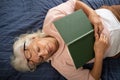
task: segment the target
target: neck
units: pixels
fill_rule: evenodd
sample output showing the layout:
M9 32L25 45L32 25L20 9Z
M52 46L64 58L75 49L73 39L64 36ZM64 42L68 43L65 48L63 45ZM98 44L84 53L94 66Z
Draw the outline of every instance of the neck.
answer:
M55 47L55 51L52 53L54 53L58 50L59 46L59 44L56 38L52 38L54 39Z

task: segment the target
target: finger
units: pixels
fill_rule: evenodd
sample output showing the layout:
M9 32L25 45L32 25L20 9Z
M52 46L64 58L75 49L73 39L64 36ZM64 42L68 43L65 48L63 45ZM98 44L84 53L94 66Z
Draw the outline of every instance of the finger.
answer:
M109 44L108 38L109 37L105 36L105 40L106 44Z
M99 38L99 36L97 32L95 35L95 40L98 40Z
M100 34L100 40L103 40L104 38L104 34L102 34L104 33Z
M105 43L107 44L108 42L107 36L106 35L102 33L101 36L101 40Z
M109 43L108 38L105 34L104 37L104 41L107 47L109 46Z
M99 30L99 34L101 34L101 32L102 32L104 28L103 27L101 19L100 21L100 16L98 14L99 18L98 24Z
M98 28L95 24L94 29L95 35L99 34L98 33Z
M99 34L101 34L104 28L102 24L103 23L99 23Z
M103 39L106 44L107 42L107 37L104 35Z

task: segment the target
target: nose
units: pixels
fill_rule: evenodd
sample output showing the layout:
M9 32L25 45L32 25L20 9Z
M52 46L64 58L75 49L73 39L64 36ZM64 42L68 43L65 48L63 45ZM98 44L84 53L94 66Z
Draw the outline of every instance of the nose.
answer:
M38 56L44 56L48 55L48 51L46 50L41 51L39 54L38 52Z

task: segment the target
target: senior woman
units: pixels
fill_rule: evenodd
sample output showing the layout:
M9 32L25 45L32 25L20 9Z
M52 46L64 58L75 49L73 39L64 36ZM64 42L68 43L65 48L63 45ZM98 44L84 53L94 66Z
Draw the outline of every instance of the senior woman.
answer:
M104 9L96 10L96 12L86 5L80 1L74 0L68 0L68 1L60 5L49 10L49 11L44 22L43 29L43 30L41 33L40 31L33 33L29 34L25 34L21 35L17 41L15 42L13 47L14 51L14 52L11 63L16 70L21 71L34 71L37 66L38 65L43 62L46 61L51 61L52 66L66 78L66 79L71 80L99 80L100 78L102 67L103 58L106 56L103 54L107 54L112 51L111 46L114 46L113 43L115 43L114 39L113 38L115 37L116 38L120 33L118 32L114 32L115 29L108 25L106 24L111 22L111 19L108 19L108 21L105 21L105 19L107 19L101 12L105 11L103 12L110 14L109 16L111 16L114 22L119 22L112 12L106 9ZM72 13L76 10L78 10L79 9L83 9L83 10L89 18L89 19L94 26L95 30L95 42L94 46L95 56L93 69L91 71L87 69L83 69L83 67L81 67L78 69L76 69L72 60L69 54L69 51L66 44L65 44L60 35L57 31L55 27L52 22L67 15ZM113 53L115 54L111 54L108 56L113 56L115 55L120 51L116 50L118 51ZM104 31L100 20L101 18L103 22L104 21L103 25L104 25ZM108 49L108 41L109 43L110 41L110 46ZM113 33L117 34L116 35L116 36L113 36ZM120 40L117 37L116 41ZM115 48L120 45L118 45L116 44ZM111 25L118 24L116 23L115 23ZM118 28L114 27L119 30L119 26ZM98 14L100 15L98 17L97 13ZM111 41L114 42L112 43L111 42ZM104 19L102 18L105 17ZM109 39L113 39L113 40L112 40ZM111 32L112 30L112 34Z

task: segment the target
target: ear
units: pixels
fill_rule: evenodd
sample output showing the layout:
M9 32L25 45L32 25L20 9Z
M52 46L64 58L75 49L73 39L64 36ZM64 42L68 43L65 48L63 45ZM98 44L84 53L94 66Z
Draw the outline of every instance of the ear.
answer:
M35 36L32 36L31 40L32 39L37 39L39 37Z
M32 39L35 39L37 37L32 37Z

